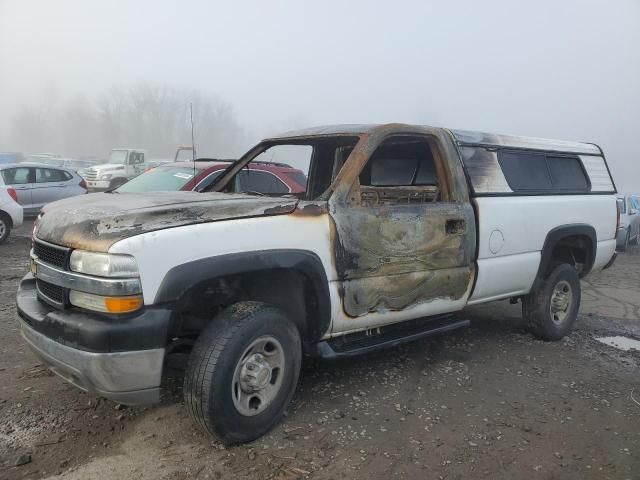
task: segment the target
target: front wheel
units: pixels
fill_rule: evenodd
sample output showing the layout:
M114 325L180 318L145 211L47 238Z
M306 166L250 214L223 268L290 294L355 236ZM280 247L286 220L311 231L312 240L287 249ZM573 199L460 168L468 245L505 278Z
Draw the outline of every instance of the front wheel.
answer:
M523 316L530 331L535 335L544 340L558 340L564 337L571 329L577 317L581 298L580 282L577 272L573 266L566 264L559 264L546 279L537 279L531 292L523 298L522 306Z
M268 432L281 418L294 393L298 381L302 356L300 335L296 326L279 308L260 302L240 302L216 316L200 335L192 350L184 380L184 390L185 402L193 420L207 432L218 435L225 444L248 442L256 439Z

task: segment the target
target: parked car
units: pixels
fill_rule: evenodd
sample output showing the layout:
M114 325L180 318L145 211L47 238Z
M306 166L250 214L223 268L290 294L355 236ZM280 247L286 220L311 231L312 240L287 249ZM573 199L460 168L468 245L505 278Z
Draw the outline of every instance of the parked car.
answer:
M45 204L65 198L87 193L86 183L76 172L63 168L46 166L34 163L0 165L0 185L12 186L17 194L17 201L22 205L25 215L36 215Z
M620 222L617 234L617 247L618 251L625 252L629 245L637 245L640 239L640 198L632 195L619 195L617 199L620 216Z
M121 186L115 191L122 193L160 191L206 191L233 161L229 160L200 159L195 162L179 162L162 165L151 169ZM265 194L295 194L304 193L306 186L306 177L302 171L285 164L277 163L253 163L238 175L235 180L234 191L253 191Z
M17 203L17 193L13 187L4 186L0 186L0 244L4 243L9 237L11 229L22 225L23 219L23 207Z
M97 194L81 199L66 199L46 206L35 227L31 272L21 281L16 299L22 334L36 354L72 384L124 404L135 405L158 401L165 357L172 352L191 350L183 386L186 407L196 424L228 443L247 442L263 435L280 420L296 388L303 355L325 358L344 358L469 325L464 307L503 299L521 303L527 329L543 340L559 340L572 329L581 303L580 278L611 265L616 257L616 189L601 150L597 145L395 124L374 126L356 125L313 128L266 139L224 170L205 193L177 192ZM266 195L236 187L253 161L283 159L309 173L305 193Z

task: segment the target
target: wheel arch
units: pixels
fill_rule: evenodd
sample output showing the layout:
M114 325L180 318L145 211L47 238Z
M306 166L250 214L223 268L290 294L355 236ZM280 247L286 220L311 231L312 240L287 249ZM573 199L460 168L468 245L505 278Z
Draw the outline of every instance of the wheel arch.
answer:
M204 258L173 267L164 277L154 299L154 304L173 304L178 311L188 308L193 296L213 290L212 295L218 294L237 301L246 300L256 300L274 304L292 316L305 342L315 342L330 328L331 314L331 303L327 276L320 259L313 251L280 249L229 254ZM226 281L240 282L243 292L232 292Z
M13 228L13 218L8 213L3 210L0 209L0 216L2 217L8 222L9 228Z
M569 248L579 248L585 250L585 256L580 276L584 276L590 272L595 262L597 247L597 235L594 227L587 224L569 224L556 227L547 234L541 253L541 260L537 276L543 278L549 273L560 248L566 246ZM571 245L575 241L579 242L579 245Z

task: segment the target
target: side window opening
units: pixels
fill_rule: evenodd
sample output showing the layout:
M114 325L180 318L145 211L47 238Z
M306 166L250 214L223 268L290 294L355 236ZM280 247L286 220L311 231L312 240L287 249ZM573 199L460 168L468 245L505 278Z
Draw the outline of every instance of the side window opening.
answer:
M236 174L234 180L227 185L226 191L245 192L254 192L267 195L281 195L290 193L290 187L274 173L265 169L274 168L298 169L304 176L308 175L314 150L313 146L304 144L275 144L263 151L254 158ZM307 187L307 181L299 187ZM295 192L302 196L305 192ZM260 170L261 166L266 170Z
M590 184L579 157L547 154L540 152L518 151L500 151L498 156L500 165L506 180L514 192L551 194L555 193L584 192L590 191Z
M512 190L517 191L543 191L551 189L552 185L550 174L547 167L546 158L544 154L525 152L513 152L505 151L500 153L499 159L504 175Z
M57 170L44 168L36 168L36 183L40 183L63 182L68 181L68 179L65 172L61 170Z
M20 185L25 184L32 183L29 173L29 168L23 167L14 168L8 169L2 171L3 180L6 185Z
M199 192L205 191L208 187L212 185L217 178L224 172L224 169L220 169L210 174L197 185L196 190Z
M263 171L252 169L243 169L237 176L237 180L239 184L239 192L258 192L264 194L284 194L289 193L289 188L276 176L270 172Z
M558 190L583 191L589 189L589 183L583 169L579 159L574 157L547 156L547 162L553 185L553 188Z
M336 148L334 158L331 181L335 180L346 160L349 156L353 150L354 146L341 146Z
M428 140L418 137L403 137L389 138L378 147L359 176L361 203L368 206L392 204L436 202L441 199L441 183L437 172L436 159L432 146Z

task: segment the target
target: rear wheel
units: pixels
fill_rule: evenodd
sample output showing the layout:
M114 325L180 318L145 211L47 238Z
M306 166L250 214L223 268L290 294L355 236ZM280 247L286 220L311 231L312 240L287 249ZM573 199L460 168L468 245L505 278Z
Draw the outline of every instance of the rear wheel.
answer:
M523 316L530 331L535 335L544 340L558 340L564 337L571 329L577 317L581 298L580 282L577 272L573 266L566 264L560 264L554 268L550 275L545 279L538 279L529 295L525 296L522 303Z
M10 234L11 228L11 223L8 217L4 212L0 212L0 244L4 243L8 238Z
M185 376L184 387L185 403L194 421L207 432L218 435L226 445L251 441L265 434L280 420L294 393L298 380L302 357L300 336L297 327L280 309L261 302L240 302L221 313L203 330L192 351Z
M109 188L110 190L113 189L117 188L125 184L128 180L124 178L117 178L112 180L111 180Z

